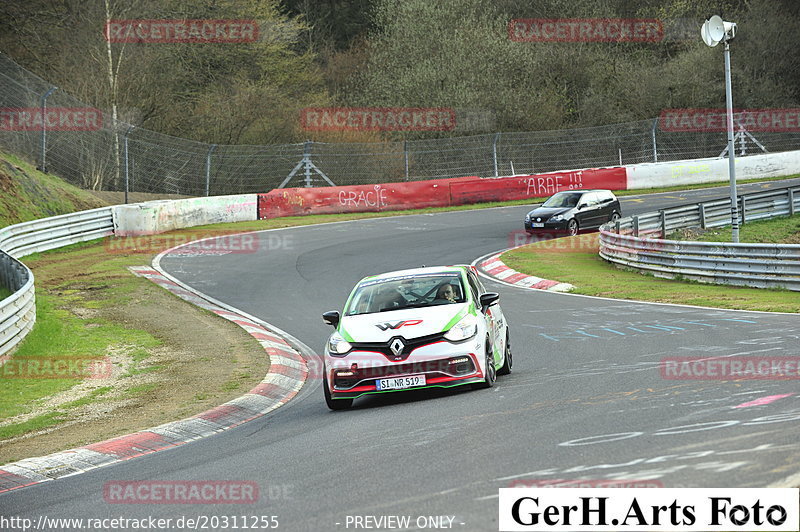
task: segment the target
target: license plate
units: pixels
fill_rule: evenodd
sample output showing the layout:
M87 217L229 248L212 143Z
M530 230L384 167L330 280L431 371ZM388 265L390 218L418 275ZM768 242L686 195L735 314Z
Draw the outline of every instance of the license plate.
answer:
M544 227L544 223L531 223L532 227L537 228L542 228Z
M377 390L404 389L418 386L422 386L426 384L426 379L425 375L412 375L408 376L394 378L380 379L376 381L376 386Z

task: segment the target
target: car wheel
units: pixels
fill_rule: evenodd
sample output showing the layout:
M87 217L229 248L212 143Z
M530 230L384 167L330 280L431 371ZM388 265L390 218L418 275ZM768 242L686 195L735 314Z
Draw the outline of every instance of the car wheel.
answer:
M617 211L613 212L610 218L609 222L613 223L620 219L620 215Z
M510 374L513 364L513 360L510 343L510 338L507 330L506 337L506 341L504 357L504 363L502 367L497 371L497 375L505 375Z
M485 363L486 367L484 380L476 385L477 388L489 388L493 386L496 380L497 372L494 363L494 359L491 346L488 337L486 340L486 358Z
M568 223L567 229L570 236L575 236L578 234L579 228L577 221L575 219L571 219Z
M329 409L334 410L343 410L347 409L351 407L354 399L333 399L330 391L328 385L327 378L323 376L323 390L326 403Z

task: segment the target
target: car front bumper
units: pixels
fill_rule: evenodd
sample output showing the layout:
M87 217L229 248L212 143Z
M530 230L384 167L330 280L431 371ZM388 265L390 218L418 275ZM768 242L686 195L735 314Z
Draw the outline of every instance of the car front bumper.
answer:
M461 343L453 343L442 341L417 348L403 361L391 361L381 353L353 350L344 357L334 357L326 352L325 359L326 371L325 375L332 398L356 398L366 395L434 388L445 388L483 381L485 360L475 353L483 353L483 343L474 340ZM377 381L382 379L404 377L413 375L425 375L425 384L402 389L379 389Z
M534 227L533 224L536 223L529 220L524 220L524 229L529 233L540 232L549 232L553 233L568 232L568 224L569 220L564 220L552 222L548 221L539 223L542 227Z

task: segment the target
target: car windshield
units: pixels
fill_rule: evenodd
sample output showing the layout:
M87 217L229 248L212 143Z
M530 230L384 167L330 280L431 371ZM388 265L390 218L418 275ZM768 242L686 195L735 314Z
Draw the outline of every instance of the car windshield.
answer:
M358 286L344 315L355 315L381 312L405 308L411 308L461 303L465 301L463 285L459 274L449 272L438 274L411 275L392 278L367 280Z
M551 197L542 204L542 207L575 207L578 203L582 193L566 192L560 192Z

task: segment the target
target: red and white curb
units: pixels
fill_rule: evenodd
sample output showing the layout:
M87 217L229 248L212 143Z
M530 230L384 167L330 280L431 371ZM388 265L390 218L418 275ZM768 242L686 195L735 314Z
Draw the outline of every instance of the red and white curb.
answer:
M247 316L222 307L181 286L151 267L130 267L134 274L147 278L181 298L237 324L258 340L270 357L270 370L261 383L244 395L193 417L165 424L135 433L46 456L27 459L0 466L0 493L67 476L148 454L172 448L237 426L264 415L286 403L297 394L308 377L308 366L300 353L278 334Z
M559 292L568 292L575 287L568 283L563 283L521 273L508 267L500 258L502 252L493 255L484 260L480 261L478 265L485 274L495 279L511 285L526 288L545 290Z

